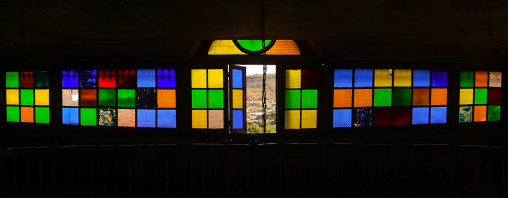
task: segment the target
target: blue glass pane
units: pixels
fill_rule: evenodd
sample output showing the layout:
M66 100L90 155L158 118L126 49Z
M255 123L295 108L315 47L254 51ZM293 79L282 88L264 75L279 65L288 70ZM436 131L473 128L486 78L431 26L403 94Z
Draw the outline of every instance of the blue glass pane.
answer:
M243 110L233 110L233 116L232 114L233 122L233 129L241 129L245 128L243 126L244 121L243 117Z
M350 109L334 109L333 112L333 126L334 128L339 127L351 127L352 119L352 110Z
M79 123L79 109L77 108L62 108L62 124L74 125L78 125Z
M446 123L447 117L447 107L431 107L431 122L432 124L441 123Z
M356 69L355 72L355 87L372 87L373 70L371 69Z
M157 127L162 128L176 128L176 110L157 110Z
M372 109L370 108L362 108L360 109L356 109L354 121L354 126L357 127L365 127L372 126Z
M97 74L96 70L81 70L80 73L80 85L81 87L94 88L97 86Z
M71 87L76 87L80 86L78 84L79 80L78 71L68 70L70 71L62 71L62 87L66 88Z
M155 117L156 111L153 109L138 109L137 112L137 121L138 127L155 127Z
M429 120L429 108L427 107L421 107L417 108L413 108L412 123L413 124L428 124Z
M243 71L238 69L234 69L232 70L233 88L243 89Z
M353 70L351 69L335 69L334 74L334 87L352 87L352 80Z
M137 70L137 87L155 87L155 70L153 69L141 69Z
M158 69L157 72L157 87L172 87L172 88L176 87L175 74L175 70L173 69Z
M414 70L413 86L416 87L430 87L430 70Z
M444 70L432 70L432 87L447 87L448 75L448 71Z

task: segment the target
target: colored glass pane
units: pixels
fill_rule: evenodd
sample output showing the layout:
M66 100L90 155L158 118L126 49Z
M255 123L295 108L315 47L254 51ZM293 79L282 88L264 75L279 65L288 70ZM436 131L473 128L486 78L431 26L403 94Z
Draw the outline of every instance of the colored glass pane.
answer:
M432 70L432 87L447 87L448 77L448 71L444 70Z
M354 107L368 107L372 106L372 89L355 89L354 92Z
M243 110L232 110L232 128L235 129L243 129L244 122L243 121L244 116L243 115Z
M62 71L62 87L65 88L69 88L73 87L74 88L79 86L79 75L78 71L70 70L66 71Z
M207 108L207 91L205 90L192 90L192 108Z
M133 109L118 109L118 115L117 113L118 119L118 126L121 127L135 127L136 123L136 111Z
M391 69L375 69L375 73L374 84L375 87L391 87L392 85L392 76Z
M157 96L156 89L137 89L137 94L138 92L137 99L137 104L136 104L138 108L152 109L156 108L157 104Z
M209 119L208 125L209 123L208 128L213 129L223 129L224 127L224 111L222 110L209 110L208 113L208 121Z
M120 69L118 70L117 71L117 87L124 88L134 88L138 85L137 84L136 70L132 69Z
M137 126L140 127L147 127L152 128L156 127L156 120L155 122L156 116L156 111L153 109L138 109L137 112Z
M116 87L116 70L98 70L98 83L99 87Z
M302 108L306 109L307 108L317 108L317 90L302 90Z
M487 120L487 106L474 106L474 112L473 114L474 118L474 122L488 121Z
M394 72L394 87L411 87L412 70L410 69L395 69Z
M138 69L137 72L137 87L155 87L156 82L155 78L155 74L156 74L154 69Z
M157 72L157 87L164 87L175 88L176 86L175 69L158 69ZM172 127L168 127L166 128L170 128Z
M334 72L334 87L352 87L353 81L353 77L352 79L353 74L353 70L351 69L335 69Z
M243 87L243 70L237 69L232 69L232 88L242 89Z
M91 107L92 106L96 106L97 104L97 93L96 89L81 89L81 90L80 96L81 106L87 106Z
M474 72L472 71L461 71L460 74L460 87L473 87L474 85Z
M116 105L116 90L114 89L99 89L98 94L98 99L99 97L98 104L99 102L98 106L103 107L115 107Z
M460 95L459 104L462 105L469 104L473 104L473 89L460 89Z
M208 108L223 108L224 106L224 97L223 90L219 90L213 89L215 90L209 90L208 93Z
M80 108L80 119L81 125L96 126L97 124L97 109L95 108Z
M471 106L460 106L459 111L459 122L472 122L472 117L473 107Z
M19 85L20 87L25 88L33 88L33 72L20 72Z
M412 108L408 107L395 107L392 112L393 120L393 125L410 125L411 123L411 118Z
M242 109L243 107L243 90L237 89L233 89L232 92L232 107L236 109Z
M430 100L429 93L430 95L429 91L431 90L427 89L421 88L416 89L417 88L413 89L413 105L416 106L425 106L429 105L429 98Z
M372 126L372 109L370 108L359 108L357 109L356 109L354 117L354 126L357 127L367 127Z
M501 87L502 73L503 72L490 72L489 79L489 87Z
M476 88L474 92L474 104L487 104L487 89L485 88Z
M414 70L413 85L415 87L430 87L430 78L431 80L430 70Z
M285 113L285 129L300 129L300 110L286 110Z
M488 108L488 121L499 121L501 116L501 106L499 105L489 105Z
M392 89L374 89L374 106L391 106L392 98Z
M223 88L223 69L208 69L208 88Z
M116 126L117 124L117 120L116 109L110 108L100 108L99 111L99 126Z
M487 87L488 84L489 72L485 71L476 71L475 74L475 87Z
M488 88L488 104L501 104L501 89L494 88L490 88L489 90Z
M191 88L207 88L207 77L206 73L207 73L206 69L192 69L191 72Z
M17 72L6 72L6 88L18 88L19 86L19 73Z
M316 70L311 70L303 69L301 75L301 88L304 89L317 89L318 87L318 71Z
M250 51L259 51L263 49L262 40L237 40L238 44L243 48ZM269 40L265 40L265 46L266 46L270 45L271 42L275 42L276 41Z
M19 90L17 89L6 89L6 104L9 105L19 105Z
M77 108L64 108L66 107L62 108L62 124L74 125L78 125L79 123L79 109Z
M427 107L415 107L414 109L413 107L412 118L412 124L428 124L429 122L429 108Z
M49 71L36 71L35 74L35 87L38 88L49 88Z
M35 122L38 123L49 123L49 107L35 107Z
M79 90L77 89L62 89L62 106L78 106L79 104Z
M289 89L300 89L301 87L301 70L297 69L299 70L286 70L286 88Z
M334 92L334 107L351 107L352 105L352 89L335 89Z
M357 87L372 87L373 72L372 69L356 69L355 71L354 86Z
M432 88L431 91L431 105L447 105L447 89L445 88Z
M302 125L301 128L304 129L313 128L317 128L317 110L302 110L302 122L301 120Z
M430 121L431 119L431 124L446 123L447 117L447 107L431 107L431 114Z
M394 106L410 106L411 104L411 89L394 89L393 92L393 102Z
M300 106L301 102L301 91L299 90L286 90L285 104L285 108L288 109L298 109L302 106Z
M29 123L33 123L34 121L34 108L32 107L21 107L21 122Z
M158 89L157 92L157 100L158 108L176 108L176 90L172 89Z
M333 126L334 128L343 127L351 127L352 119L352 110L350 109L334 109L333 112Z
M36 89L35 92L35 105L40 106L49 106L49 89Z
M192 110L192 128L197 128L206 129L208 124L207 123L207 110Z
M95 70L81 70L80 73L80 87L90 88L94 88L97 87L97 71Z
M21 100L20 104L23 105L33 105L34 103L34 90L32 89L20 89L20 96Z
M232 40L215 40L211 45L208 52L208 55L248 55L237 48Z
M160 128L176 128L176 110L163 110L159 109L158 111L157 109L157 127Z
M136 103L135 102L136 98L135 95L135 89L119 89L117 90L118 98L118 107L127 107L134 108Z
M391 121L392 117L391 112L391 108L373 108L373 126L387 126L391 125Z
M7 120L7 122L19 122L20 120L20 107L18 106L6 106Z
M298 45L292 40L277 40L275 44L266 52L266 55L300 55L300 51Z

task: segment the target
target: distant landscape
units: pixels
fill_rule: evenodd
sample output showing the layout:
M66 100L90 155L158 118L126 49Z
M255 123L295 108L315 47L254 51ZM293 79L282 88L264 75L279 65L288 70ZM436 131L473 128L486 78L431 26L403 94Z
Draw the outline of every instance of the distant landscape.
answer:
M263 133L262 118L262 74L256 74L247 76L247 124L248 122L247 131L249 133ZM267 108L267 133L275 133L276 131L276 74L267 74L266 78L267 80L266 84Z

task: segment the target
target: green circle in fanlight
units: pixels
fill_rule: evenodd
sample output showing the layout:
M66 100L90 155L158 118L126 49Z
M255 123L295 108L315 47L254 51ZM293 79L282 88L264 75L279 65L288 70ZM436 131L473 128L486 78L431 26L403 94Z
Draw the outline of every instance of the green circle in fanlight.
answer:
M262 40L237 40L238 44L243 48L247 50L255 52L255 51L259 51L263 49L262 42ZM269 46L273 41L274 40L265 40L265 47Z

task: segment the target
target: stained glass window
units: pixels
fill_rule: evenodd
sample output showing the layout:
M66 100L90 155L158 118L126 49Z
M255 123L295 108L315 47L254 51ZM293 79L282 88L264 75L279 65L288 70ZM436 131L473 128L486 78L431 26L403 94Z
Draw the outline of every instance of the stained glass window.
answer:
M459 117L459 122L473 122L496 121L500 121L501 97L501 86L502 72L494 71L461 71L460 76Z
M285 97L285 129L308 129L317 128L317 106L318 90L317 92L318 84L318 74L317 70L307 69L290 69L286 70ZM336 74L348 77L348 72L344 73ZM338 82L338 84L343 87L342 82ZM336 113L340 115L340 112Z
M224 99L225 95L224 94L224 69L191 69L191 87L192 129L224 129L224 116L225 112Z
M265 48L263 48L261 40L215 40L211 45L208 52L208 55L257 55L261 54L266 53L266 55L300 55L300 51L297 44L292 40L265 40Z
M437 70L390 69L334 69L334 76L333 113L333 128L348 127L360 127L377 126L431 124L446 123L447 101L447 83L448 75L447 71Z
M10 122L37 123L50 123L49 116L49 71L25 71L23 72L6 72L6 106L7 121Z

